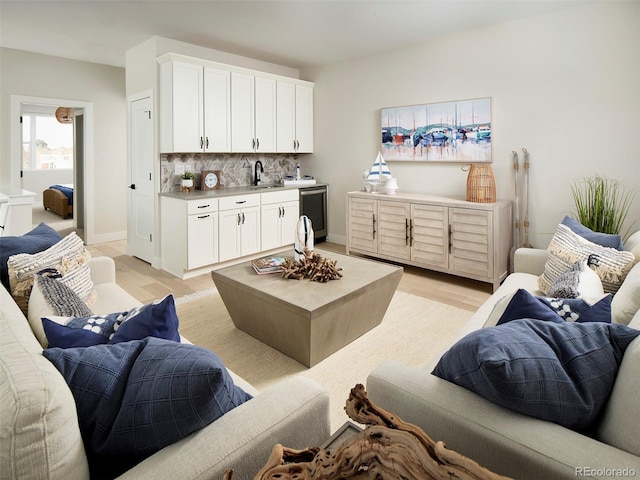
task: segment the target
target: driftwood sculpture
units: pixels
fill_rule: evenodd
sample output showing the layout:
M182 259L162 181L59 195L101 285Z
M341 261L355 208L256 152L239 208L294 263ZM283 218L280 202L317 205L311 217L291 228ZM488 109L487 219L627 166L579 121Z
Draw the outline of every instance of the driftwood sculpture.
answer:
M467 480L503 480L507 478L489 471L474 461L446 448L442 441L435 442L419 428L378 407L368 400L363 385L359 384L352 389L345 408L349 417L359 423L370 426L347 440L332 451L315 448L300 450L290 449L279 444L274 447L266 465L255 475L254 480L295 480L364 479L370 480L385 479L402 480L406 479L427 480L437 479L448 480L454 479ZM227 470L223 480L232 480L232 471Z
M326 282L330 280L338 279L342 277L341 271L342 269L336 266L337 261L323 258L322 256L305 247L302 258L299 262L286 257L282 267L283 271L282 276L288 279L302 279L307 278L313 281Z

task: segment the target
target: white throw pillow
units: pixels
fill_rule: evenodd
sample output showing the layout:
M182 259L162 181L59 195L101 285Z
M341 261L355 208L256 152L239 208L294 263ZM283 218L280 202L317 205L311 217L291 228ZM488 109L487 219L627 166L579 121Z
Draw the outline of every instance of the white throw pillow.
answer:
M612 321L617 323L628 324L632 318L640 309L640 263L637 263L627 275L624 282L620 287L612 300Z

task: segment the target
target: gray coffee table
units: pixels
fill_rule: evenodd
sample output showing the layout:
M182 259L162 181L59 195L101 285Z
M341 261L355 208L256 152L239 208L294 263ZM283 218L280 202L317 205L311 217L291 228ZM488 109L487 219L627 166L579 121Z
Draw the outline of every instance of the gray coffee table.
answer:
M402 275L403 268L371 260L334 253L315 248L314 251L326 258L337 261L337 266L342 268L343 278L322 283L305 280L289 280L282 278L280 274L257 275L248 262L212 271L212 278L236 327L309 367L318 363L376 326L380 324ZM281 255L293 258L293 250Z

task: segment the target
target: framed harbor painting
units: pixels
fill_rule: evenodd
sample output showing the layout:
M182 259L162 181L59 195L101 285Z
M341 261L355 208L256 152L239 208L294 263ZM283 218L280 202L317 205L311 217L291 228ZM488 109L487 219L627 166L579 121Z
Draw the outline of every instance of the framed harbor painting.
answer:
M492 142L491 97L408 106L385 108L381 108L381 151L387 161L468 162L492 162Z

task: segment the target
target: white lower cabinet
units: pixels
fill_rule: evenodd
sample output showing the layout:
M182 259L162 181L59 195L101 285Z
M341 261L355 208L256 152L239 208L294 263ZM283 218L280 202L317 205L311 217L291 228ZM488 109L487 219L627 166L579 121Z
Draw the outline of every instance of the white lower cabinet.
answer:
M161 196L161 269L181 278L188 278L202 273L206 268L221 263L289 246L294 243L296 227L299 216L299 192L297 188L288 189L284 188L262 193L252 193L223 196L213 196L198 195L193 199L188 199L188 195L182 194Z
M299 193L297 189L265 193L261 195L261 238L262 250L268 250L281 247L287 245L292 245L295 240L295 232L299 215Z
M261 248L260 235L260 194L250 194L246 195L223 197L219 199L219 261L224 261L259 252Z
M218 199L208 198L187 201L170 197L161 197L161 233L162 269L182 278L187 271L218 262Z

